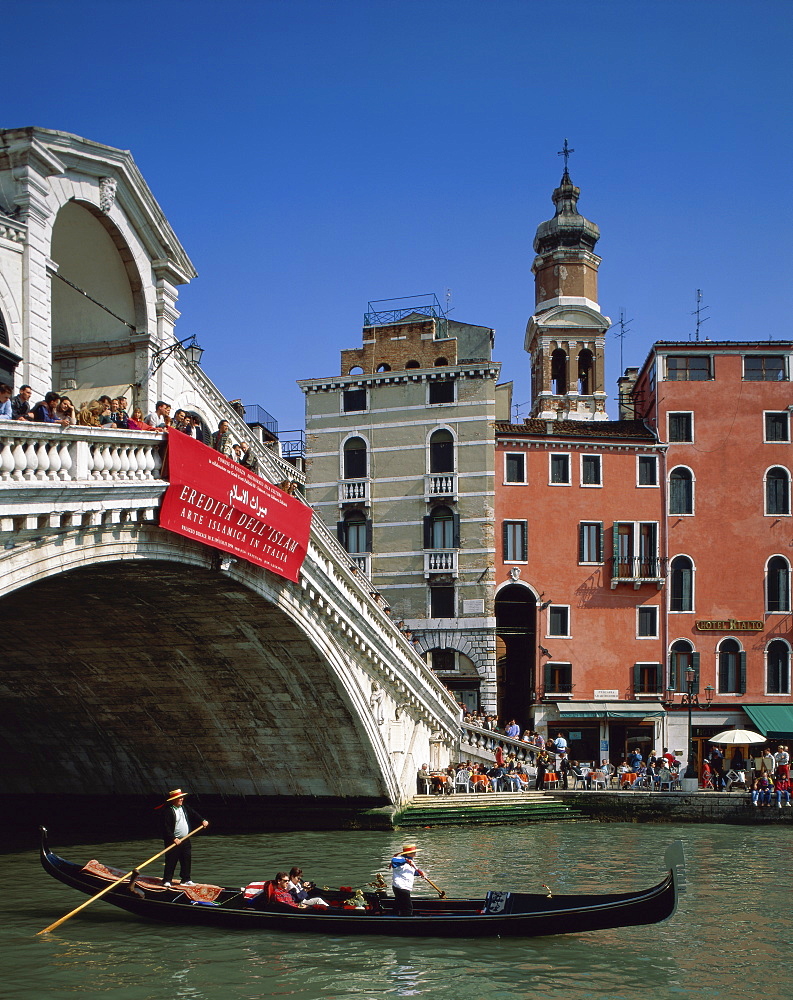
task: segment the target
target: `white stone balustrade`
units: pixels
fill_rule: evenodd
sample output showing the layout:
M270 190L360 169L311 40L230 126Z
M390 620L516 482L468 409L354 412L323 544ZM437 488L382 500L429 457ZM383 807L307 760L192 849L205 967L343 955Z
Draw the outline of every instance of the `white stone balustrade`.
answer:
M424 570L425 576L435 573L450 574L457 577L458 569L458 549L435 549L424 552Z
M64 428L57 425L25 423L20 421L1 421L0 426L0 488L34 484L74 482L151 482L160 480L162 461L160 451L164 435L140 431L103 430L98 428L68 427Z

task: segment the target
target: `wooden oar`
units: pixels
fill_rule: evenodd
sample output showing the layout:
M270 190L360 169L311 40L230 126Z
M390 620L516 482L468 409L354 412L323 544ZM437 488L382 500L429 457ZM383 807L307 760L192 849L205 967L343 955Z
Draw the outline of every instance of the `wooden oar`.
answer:
M37 933L37 936L52 931L76 914L104 895L106 893L120 884L125 880L163 855L178 844L172 844L167 847L120 878L108 885L95 895L61 918L52 924ZM204 828L202 824L180 840L180 844L200 830Z
M424 876L425 881L439 894L439 898L444 899L446 896L446 891L442 890L432 881L425 875Z

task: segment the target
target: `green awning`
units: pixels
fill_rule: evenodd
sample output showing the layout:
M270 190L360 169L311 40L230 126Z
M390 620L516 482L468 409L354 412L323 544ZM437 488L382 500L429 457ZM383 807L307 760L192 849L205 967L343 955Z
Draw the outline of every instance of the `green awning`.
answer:
M560 718L625 719L638 720L648 718L658 718L665 716L665 710L662 704L658 702L639 703L635 702L562 702L556 703Z
M771 739L788 739L793 740L793 706L787 705L743 705L743 709L760 733Z

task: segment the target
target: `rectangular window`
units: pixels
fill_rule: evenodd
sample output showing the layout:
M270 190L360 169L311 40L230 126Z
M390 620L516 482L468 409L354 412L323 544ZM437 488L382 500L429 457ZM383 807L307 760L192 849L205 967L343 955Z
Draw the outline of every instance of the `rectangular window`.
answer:
M570 485L570 457L566 454L550 454L550 480L551 484Z
M581 486L598 486L602 485L601 465L601 455L582 455L581 460Z
M667 379L674 381L701 381L711 379L710 357L706 355L695 354L691 355L668 356L666 361Z
M508 483L526 483L525 466L525 455L521 453L507 453L505 456L505 481Z
M789 423L789 415L788 411L782 411L780 412L767 412L764 414L765 426L765 435L764 439L766 443L779 442L790 442Z
M748 355L743 358L744 366L744 380L751 381L788 381L787 360L784 355Z
M435 649L431 651L431 668L435 671L451 672L457 670L455 650L446 648L442 649Z
M549 607L548 618L548 635L555 637L569 637L569 606L553 605Z
M343 412L348 412L365 411L367 408L367 393L365 388L346 389L343 393Z
M642 638L658 638L658 606L642 606L637 609L637 637Z
M503 558L505 562L527 562L527 521L504 521L503 526Z
M658 482L658 473L657 456L638 456L638 486L657 486Z
M670 412L668 415L668 440L671 442L693 442L693 412Z
M572 693L572 665L569 663L561 663L547 662L544 668L544 692L546 696L551 693L560 694L568 694Z
M455 381L451 379L445 379L441 381L433 381L429 383L429 387L428 398L429 404L453 403L455 400Z
M451 618L455 617L455 588L452 586L437 586L429 588L430 596L430 618Z
M603 524L599 522L580 522L579 527L579 563L599 564L603 562Z
M643 694L660 694L663 689L663 673L661 664L657 663L634 663L634 677L633 679L634 695Z

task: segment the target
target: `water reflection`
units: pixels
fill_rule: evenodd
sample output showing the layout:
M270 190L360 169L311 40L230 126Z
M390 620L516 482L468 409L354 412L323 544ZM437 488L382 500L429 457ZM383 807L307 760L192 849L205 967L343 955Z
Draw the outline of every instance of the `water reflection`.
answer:
M515 940L361 939L278 933L252 934L149 925L99 902L45 937L35 933L74 907L81 899L42 873L34 852L0 857L3 894L0 905L0 992L5 1000L72 1000L79 994L111 1000L236 1000L403 997L425 997L434 1000L516 1000L548 994L555 1000L646 998L653 1000L759 1000L762 996L793 996L793 976L787 956L789 900L787 883L791 828L567 824L379 833L312 833L238 837L206 836L195 848L195 873L236 886L298 863L319 883L363 885L381 871L405 837L419 840L422 866L449 894L474 894L490 887L513 886L535 891L545 882L557 891L607 891L647 886L658 880L669 840L681 836L687 843L689 890L676 917L664 924L570 936ZM72 847L62 852L73 860L98 859L124 867L152 854L151 841L130 844Z

